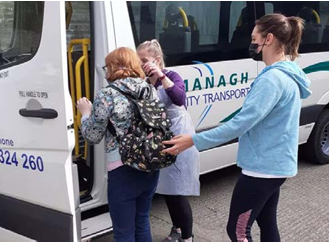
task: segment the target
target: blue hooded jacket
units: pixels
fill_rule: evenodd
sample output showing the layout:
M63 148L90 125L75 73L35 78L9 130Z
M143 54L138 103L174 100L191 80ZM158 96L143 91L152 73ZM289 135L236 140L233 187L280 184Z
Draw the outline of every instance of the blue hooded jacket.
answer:
M308 89L310 81L305 74L295 62L287 61L282 61L266 67L258 76L251 86L251 90L245 100L241 110L234 118L222 125L215 128L192 136L194 143L198 150L202 150L214 147L227 142L239 136L239 147L237 161L237 165L245 170L269 175L280 176L293 176L297 174L297 155L298 145L299 123L301 104L301 99L307 98L312 92Z

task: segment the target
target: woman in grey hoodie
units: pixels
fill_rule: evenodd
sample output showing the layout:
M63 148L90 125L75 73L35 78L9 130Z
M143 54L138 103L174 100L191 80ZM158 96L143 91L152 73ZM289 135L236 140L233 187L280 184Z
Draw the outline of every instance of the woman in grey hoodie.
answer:
M301 105L301 99L307 98L311 93L308 88L310 84L309 80L297 64L293 62L298 56L298 50L301 39L304 24L302 19L297 17L286 17L280 14L268 14L256 21L256 25L251 35L252 41L249 48L250 56L255 60L265 62L266 67L256 78L240 112L232 119L223 125L213 129L193 135L181 135L165 144L175 144L165 152L175 154L177 150L182 151L194 145L200 150L220 145L239 136L239 147L237 165L242 168L242 173L238 180L233 193L227 230L230 239L235 242L251 242L251 228L255 220L261 229L261 242L280 242L280 237L277 225L277 207L279 199L280 188L287 178L297 175L297 159L299 120Z

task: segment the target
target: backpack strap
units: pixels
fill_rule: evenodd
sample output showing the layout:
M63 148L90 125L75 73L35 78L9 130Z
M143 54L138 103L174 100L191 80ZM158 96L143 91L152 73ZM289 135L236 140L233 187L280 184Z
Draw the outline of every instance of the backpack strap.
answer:
M134 104L135 108L136 109L133 109L135 115L139 115L140 114L139 109L137 103L138 102L136 98L131 95L127 93L126 93L120 89L116 86L112 84L108 86L108 87L113 89L117 91L123 95Z
M112 84L107 87L114 89L119 92L123 95L129 100L132 101L136 106L135 102L136 100L129 94L124 92L114 85L112 85ZM119 136L118 136L114 127L110 120L109 120L108 124L107 129L116 139L119 143ZM138 108L137 109L138 111Z
M131 95L127 93L126 93L120 89L116 86L112 84L107 87L114 89L119 92L123 95L134 104L135 107L134 112L135 116L139 116L138 115L143 119L141 116L139 104L138 106L138 100L141 100L139 99L137 99ZM160 123L159 127L166 133L169 129L168 127L168 129L162 125ZM145 92L145 88L144 91L143 89L141 93L143 93ZM111 132L110 129L109 131ZM140 98L142 99L144 98Z
M107 129L112 135L113 136L116 138L117 138L117 134L115 129L113 125L110 120L109 120L108 124Z
M109 87L113 89L114 89L119 92L126 97L126 98L135 103L136 99L131 95L127 93L126 93L114 85L110 84L112 85L107 86Z

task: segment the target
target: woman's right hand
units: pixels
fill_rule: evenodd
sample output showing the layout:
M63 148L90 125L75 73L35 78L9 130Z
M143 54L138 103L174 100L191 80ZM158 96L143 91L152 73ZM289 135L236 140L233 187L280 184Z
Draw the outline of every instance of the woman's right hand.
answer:
M163 141L162 143L166 145L173 145L172 147L165 149L161 152L166 153L168 153L172 155L177 155L187 149L193 146L194 144L193 140L191 135L180 135L176 136L168 141Z
M83 97L78 100L76 105L78 110L79 110L82 116L88 115L89 116L91 112L92 107L92 103L85 97Z
M157 79L163 76L164 74L163 75L162 71L158 65L152 62L148 62L143 65L143 69L145 73L148 77L151 77Z

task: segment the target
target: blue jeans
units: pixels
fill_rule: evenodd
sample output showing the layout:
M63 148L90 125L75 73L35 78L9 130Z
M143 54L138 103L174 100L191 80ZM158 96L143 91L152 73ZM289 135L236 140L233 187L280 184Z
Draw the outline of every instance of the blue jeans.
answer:
M149 220L149 214L151 207L153 197L158 183L159 171L152 173L142 172L125 165L108 172L108 199L109 209L112 221L113 222L114 236L116 242L152 242Z

